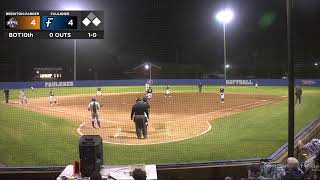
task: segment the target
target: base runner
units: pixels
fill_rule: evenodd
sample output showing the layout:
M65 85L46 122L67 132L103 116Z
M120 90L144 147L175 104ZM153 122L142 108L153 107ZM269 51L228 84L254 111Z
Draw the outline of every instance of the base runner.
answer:
M97 120L98 128L102 127L100 126L99 111L101 106L100 105L97 101L96 103L96 99L97 98L93 97L91 102L89 103L88 107L88 111L91 111L91 117L92 123L92 127L95 128L94 121L95 123L95 119Z

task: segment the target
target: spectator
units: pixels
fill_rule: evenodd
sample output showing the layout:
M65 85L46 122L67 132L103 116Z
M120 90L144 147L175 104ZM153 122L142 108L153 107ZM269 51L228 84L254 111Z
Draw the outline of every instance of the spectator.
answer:
M263 175L262 177L261 174L260 166L258 165L251 165L248 169L248 179L251 180L255 180L264 179Z
M135 169L133 172L132 178L133 176L134 180L146 180L147 176L146 177L146 172L144 170L140 169Z
M230 177L228 176L223 179L225 180L234 180Z
M320 179L320 139L312 139L310 142L303 146L303 147L307 152L309 156L309 158L304 162L304 166L305 174L306 179Z
M287 160L287 164L285 168L285 174L283 179L286 180L299 180L304 178L303 175L304 175L303 171L299 168L299 162L296 158L292 157L289 157Z
M315 155L319 154L320 150L320 139L313 139L308 143L303 146L303 148L305 148L311 155Z

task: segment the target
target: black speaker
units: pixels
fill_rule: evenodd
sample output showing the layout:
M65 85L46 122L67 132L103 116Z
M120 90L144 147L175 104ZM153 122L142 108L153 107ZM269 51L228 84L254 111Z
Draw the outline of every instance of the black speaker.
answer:
M94 173L100 173L100 168L102 164L103 166L103 149L102 138L98 135L82 135L79 141L80 166L80 168L81 176L85 177L89 177Z

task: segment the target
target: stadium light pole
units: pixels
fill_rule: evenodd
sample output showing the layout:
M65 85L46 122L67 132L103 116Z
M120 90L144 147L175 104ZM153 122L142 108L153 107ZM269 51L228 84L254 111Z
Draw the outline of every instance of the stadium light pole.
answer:
M152 68L150 64L145 64L145 66L144 66L146 70L149 70L149 82L150 84L152 77L152 76L151 72L152 74L151 70Z
M77 48L76 44L77 42L75 38L74 41L74 74L73 72L74 79L73 77L74 81L77 80L77 76L76 78L77 74L77 54L76 56L77 52L76 46Z
M84 3L77 0L73 0L71 1L66 2L64 1L58 1L56 2L61 9L69 11L80 11L88 8L88 4L82 4ZM74 81L77 80L77 42L75 38L73 41L73 47L74 51L73 52L73 79Z
M233 19L234 15L233 11L229 9L225 9L220 11L215 16L218 21L219 22L223 24L223 31L224 47L224 78L226 82L227 76L226 70L227 68L227 57L226 40L226 24L230 23Z

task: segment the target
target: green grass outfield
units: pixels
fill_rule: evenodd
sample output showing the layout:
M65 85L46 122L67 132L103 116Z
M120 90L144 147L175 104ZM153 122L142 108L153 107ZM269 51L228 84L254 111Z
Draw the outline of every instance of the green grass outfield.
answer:
M201 136L182 141L155 145L133 146L104 144L104 154L105 164L156 163L154 164L165 163L190 162L203 161L267 157L287 141L287 101L282 101L274 104L254 109L247 112L240 113L218 119L211 123L212 127L211 131ZM79 124L74 122L16 108L0 104L0 163L13 166L31 166L64 165L72 163L72 161L79 158L78 153L78 143L79 137L76 131ZM296 132L305 126L313 119L320 117L320 88L307 87L303 87L302 105L296 106ZM268 94L284 96L287 95L287 87L282 87L262 86L257 89L251 86L226 86L226 93L243 93ZM58 96L81 93L90 93L95 94L96 87L87 87L77 88L72 87L68 88L54 88L55 92ZM144 91L144 87L140 86L118 86L116 87L102 87L102 92L140 92ZM29 98L42 96L48 96L50 88L45 89L36 89L33 91L26 89L26 93ZM197 92L197 86L171 86L173 93L184 92ZM204 86L204 92L218 92L219 86ZM154 86L154 92L164 92L165 86ZM11 98L17 98L18 90L10 90Z

